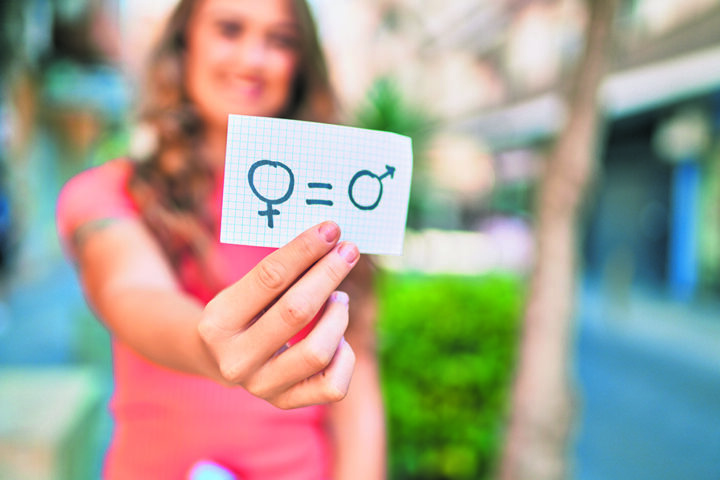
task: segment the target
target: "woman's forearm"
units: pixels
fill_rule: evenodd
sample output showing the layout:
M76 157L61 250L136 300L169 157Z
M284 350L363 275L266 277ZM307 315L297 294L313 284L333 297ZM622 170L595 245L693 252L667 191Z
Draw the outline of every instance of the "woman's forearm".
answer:
M199 335L197 327L202 315L202 306L197 300L180 292L161 289L143 288L124 288L116 291L110 290L98 296L96 309L103 322L110 326L115 336L147 359L158 364L181 372L204 376L220 382L224 381L216 364Z
M82 242L75 245L78 257L79 271L86 298L97 315L113 335L144 357L160 365L187 373L203 375L215 379L220 379L218 369L198 334L197 327L204 307L195 299L182 291L156 245L142 226L133 221L117 221L85 226L86 235Z
M333 480L380 480L386 478L386 439L384 411L380 388L377 361L373 354L357 352L356 367L347 397L343 400L331 406L330 415L330 425L335 451L335 462L333 468Z

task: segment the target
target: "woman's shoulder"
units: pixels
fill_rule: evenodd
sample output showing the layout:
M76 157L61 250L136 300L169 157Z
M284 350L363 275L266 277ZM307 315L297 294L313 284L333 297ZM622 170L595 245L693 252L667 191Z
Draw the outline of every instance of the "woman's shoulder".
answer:
M63 187L62 193L71 192L78 190L86 192L102 191L110 187L118 187L126 183L132 171L132 165L130 161L122 158L108 161L98 166L89 168L78 173L69 179Z
M90 221L110 218L137 217L137 209L128 191L127 184L132 171L132 163L124 159L117 159L83 171L75 175L65 183L59 195L56 208L56 216L58 232L63 241L70 237L79 226Z

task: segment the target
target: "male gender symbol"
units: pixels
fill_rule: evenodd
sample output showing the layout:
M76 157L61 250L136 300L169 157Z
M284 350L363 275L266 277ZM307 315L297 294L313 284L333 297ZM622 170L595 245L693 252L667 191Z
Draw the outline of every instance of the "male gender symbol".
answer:
M278 205L288 200L292 194L294 187L294 175L288 166L280 162L268 160L261 160L254 163L250 168L248 172L248 180L251 190L259 199L267 204L267 209L258 211L259 216L268 216L268 228L274 228L273 216L280 214L279 210L272 208L274 204ZM279 167L285 170L289 176L289 184L287 190L284 195L276 199L269 199L260 194L256 188L254 182L254 176L256 169L263 166L270 166L275 168Z
M362 170L356 173L352 178L349 184L348 190L349 198L354 206L361 210L372 210L377 207L382 197L383 191L383 185L382 181L386 176L394 177L395 168L386 164L386 172L381 175L378 175L368 170ZM369 176L377 180L379 184L379 190L377 198L373 203L365 205L358 203L354 197L353 193L353 189L357 180L364 176Z

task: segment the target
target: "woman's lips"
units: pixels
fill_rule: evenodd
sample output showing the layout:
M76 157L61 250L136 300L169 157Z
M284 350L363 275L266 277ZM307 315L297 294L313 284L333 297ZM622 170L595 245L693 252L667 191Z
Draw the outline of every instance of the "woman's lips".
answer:
M243 100L255 100L259 99L263 92L263 82L258 79L237 79L232 82L231 90Z

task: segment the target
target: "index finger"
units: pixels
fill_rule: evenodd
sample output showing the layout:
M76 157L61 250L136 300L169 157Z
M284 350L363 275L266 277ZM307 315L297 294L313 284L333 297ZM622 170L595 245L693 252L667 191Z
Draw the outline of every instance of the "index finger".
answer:
M340 228L333 221L326 221L303 232L286 245L267 256L242 278L222 291L205 307L213 312L215 317L214 326L229 331L236 332L245 328L250 321L258 315L295 282L294 281L335 246L340 236ZM239 315L238 308L243 310Z

